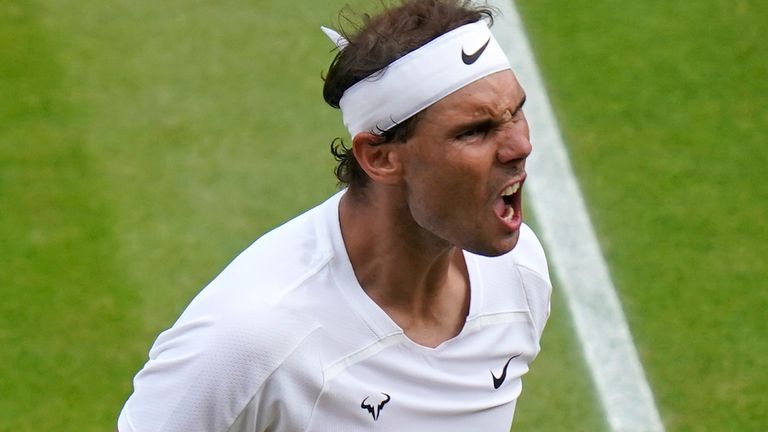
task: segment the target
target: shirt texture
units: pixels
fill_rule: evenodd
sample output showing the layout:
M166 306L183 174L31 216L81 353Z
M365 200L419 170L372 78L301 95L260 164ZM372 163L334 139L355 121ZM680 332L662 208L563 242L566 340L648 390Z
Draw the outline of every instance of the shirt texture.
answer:
M264 235L239 255L226 269L198 294L172 327L160 334L151 349L147 363L134 379L134 390L120 414L118 425L120 432L145 431L366 431L371 430L508 431L525 372L539 351L541 333L549 315L551 286L543 251L533 232L523 224L516 249L500 257L488 258L464 252L470 279L470 310L462 332L433 349L415 343L365 294L355 277L341 235L337 210L343 190L322 204Z

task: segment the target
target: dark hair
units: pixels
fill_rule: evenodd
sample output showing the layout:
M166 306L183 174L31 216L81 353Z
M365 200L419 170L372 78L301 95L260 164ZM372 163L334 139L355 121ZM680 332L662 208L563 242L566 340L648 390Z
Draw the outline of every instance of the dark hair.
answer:
M339 20L353 26L353 32L347 32L343 25L338 30L350 43L336 54L324 79L323 95L326 102L334 108L339 108L339 101L346 90L363 79L383 70L391 63L443 34L459 27L485 18L492 24L494 10L486 6L474 6L470 0L402 0L400 4L395 6L384 5L384 10L376 16L365 14L360 15L360 23L356 23L349 8L342 9ZM337 137L331 142L331 152L338 163L334 171L340 184L365 186L369 179L354 157L350 147L346 146L341 138ZM419 113L379 135L384 138L382 143L405 142L412 134L418 122Z

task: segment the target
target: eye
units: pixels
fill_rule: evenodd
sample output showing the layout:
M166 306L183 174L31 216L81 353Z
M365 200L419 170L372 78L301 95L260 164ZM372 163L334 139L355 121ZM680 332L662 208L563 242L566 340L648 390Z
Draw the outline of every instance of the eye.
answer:
M482 134L482 131L477 127L464 131L456 136L456 139L461 140L467 140L475 137Z
M487 124L481 124L469 128L458 134L456 137L457 140L471 140L481 138L487 134L491 126Z

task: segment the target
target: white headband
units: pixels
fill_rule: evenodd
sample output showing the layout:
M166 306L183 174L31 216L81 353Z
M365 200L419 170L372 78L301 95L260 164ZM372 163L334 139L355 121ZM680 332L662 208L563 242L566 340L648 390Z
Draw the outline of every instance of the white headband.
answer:
M381 71L368 76L345 91L340 102L344 123L352 137L364 131L379 135L459 89L477 80L496 72L510 68L509 61L485 22L479 21L462 26L442 35L390 64ZM324 32L340 49L344 49L349 42L332 29L323 28Z

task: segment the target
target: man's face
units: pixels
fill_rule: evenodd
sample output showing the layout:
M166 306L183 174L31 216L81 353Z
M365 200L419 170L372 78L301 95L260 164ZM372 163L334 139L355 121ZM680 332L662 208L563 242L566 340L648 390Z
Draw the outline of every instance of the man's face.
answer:
M402 158L408 206L414 220L420 227L447 243L481 255L496 256L510 251L517 243L522 220L521 189L525 176L525 161L531 150L528 125L522 110L525 94L512 72L508 70L490 75L467 86L441 100L422 113L415 131L403 148Z

